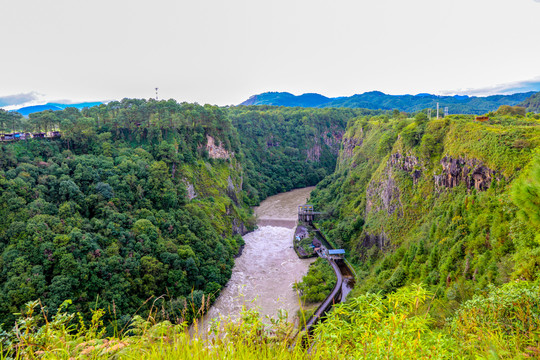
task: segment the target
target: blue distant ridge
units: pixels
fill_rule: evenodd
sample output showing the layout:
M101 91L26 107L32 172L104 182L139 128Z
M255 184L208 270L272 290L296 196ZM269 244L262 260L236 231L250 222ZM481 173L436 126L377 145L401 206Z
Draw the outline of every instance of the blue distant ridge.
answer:
M502 105L508 105L515 106L532 96L536 92L519 93L508 95L495 95L482 97L462 95L442 96L426 93L422 93L415 95L389 95L379 91L371 91L361 94L357 94L347 97L329 98L319 94L310 93L297 96L286 92L270 92L254 95L239 105L266 105L296 107L335 108L359 108L403 111L413 113L429 108L435 109L438 103L440 109L449 108L449 114L483 114L496 110Z
M13 110L24 116L28 116L30 114L34 113L48 110L55 111L64 110L65 108L72 107L79 109L87 108L89 107L98 106L102 104L101 102L82 102L84 103L69 104L53 103L49 103L42 105L29 106L21 108L17 110Z

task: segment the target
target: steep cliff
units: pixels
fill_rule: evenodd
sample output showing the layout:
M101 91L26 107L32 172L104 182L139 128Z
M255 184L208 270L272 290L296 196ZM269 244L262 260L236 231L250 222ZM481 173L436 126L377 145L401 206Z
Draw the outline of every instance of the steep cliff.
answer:
M351 123L344 135L336 172L321 182L312 195L312 200L325 215L319 220L319 224L334 243L347 249L362 278L356 291L391 291L407 283L423 282L429 285L447 300L454 300L457 286L465 286L468 290L485 286L489 282L502 283L514 278L535 278L534 272L540 262L538 243L534 241L535 229L517 216L518 210L509 195L512 184L529 162L540 142L540 130L537 119L500 117L483 124L465 116L451 116L444 119L428 121L423 119L390 119L379 117L359 119Z

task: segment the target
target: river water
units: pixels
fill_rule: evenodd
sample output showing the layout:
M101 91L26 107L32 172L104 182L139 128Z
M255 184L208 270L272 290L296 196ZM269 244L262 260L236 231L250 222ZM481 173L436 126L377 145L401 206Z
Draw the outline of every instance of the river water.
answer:
M292 247L292 241L297 218L297 206L305 203L314 187L295 190L270 197L264 201L254 210L257 217L258 229L244 236L245 246L241 256L236 259L231 278L228 283L203 319L202 323L198 326L200 330L207 330L212 320L222 317L238 318L243 306L249 309L256 309L263 316L276 317L279 310L285 310L288 314L289 321L293 321L296 314L300 307L300 301L297 292L292 288L294 283L301 280L308 270L310 264L315 259L299 259Z

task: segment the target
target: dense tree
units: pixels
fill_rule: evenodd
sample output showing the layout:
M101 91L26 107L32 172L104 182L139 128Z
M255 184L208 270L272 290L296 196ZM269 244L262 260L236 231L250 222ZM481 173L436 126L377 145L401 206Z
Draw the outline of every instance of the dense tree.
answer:
M177 314L184 314L182 308L189 305L189 298L199 303L203 295L215 297L216 293L230 278L234 257L242 243L241 237L233 234L231 223L247 223L249 211L244 204L241 188L231 194L227 178L233 177L239 183L241 168L232 160L208 159L204 150L208 135L227 151L240 153L238 139L224 110L216 107L132 99L80 111L71 107L63 111L37 113L24 120L16 114L1 112L0 126L13 126L13 118L34 132L60 129L62 136L59 140L36 139L1 144L0 153L0 322L9 322L25 302L39 298L52 314L64 300L72 299L72 308L88 317L95 306L114 310L118 319L129 320L131 314L147 312L152 304L144 302L150 297L164 295L165 300L180 307ZM194 184L199 194L196 200L189 202L185 185L187 181Z

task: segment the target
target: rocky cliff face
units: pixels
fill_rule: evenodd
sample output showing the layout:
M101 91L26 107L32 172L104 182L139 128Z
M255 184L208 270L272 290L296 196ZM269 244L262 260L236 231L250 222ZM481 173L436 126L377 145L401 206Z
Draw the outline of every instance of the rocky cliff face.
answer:
M321 146L318 144L316 144L311 147L311 148L307 150L307 159L314 162L319 162L321 153Z
M319 162L322 150L320 138L322 139L324 144L329 147L331 153L338 155L344 132L340 130L336 130L326 134L322 134L319 138L316 138L312 147L308 149L306 155L308 160L315 162ZM327 135L330 134L330 136Z
M372 181L368 186L366 193L366 211L365 209L366 216L372 212L377 212L383 210L389 215L391 215L398 211L398 216L401 216L400 194L400 190L398 187L394 178L393 170L391 166L387 166L385 169L383 174L378 181Z
M366 233L360 246L368 249L374 246L376 246L380 249L382 249L389 244L389 240L384 230L381 233L377 234L372 234Z
M344 138L343 141L343 150L341 156L341 160L351 159L354 153L354 149L358 146L361 146L363 142L363 138L357 138L351 137L353 138Z
M413 179L415 185L421 176L423 167L420 161L416 156L406 155L396 152L391 155L388 161L388 165L395 169L397 169L408 172Z
M227 179L227 188L226 192L230 199L238 206L239 204L238 195L241 190L241 187L236 187L230 175Z
M343 161L352 158L354 153L354 149L358 146L362 146L364 134L362 129L359 130L359 135L355 136L347 136L342 138L342 150L340 156L340 161Z
M475 159L453 158L446 156L441 160L442 174L434 176L435 183L439 187L453 188L463 183L466 185L467 189L475 189L481 191L488 189L491 183L493 178L497 178L497 172L488 168L481 162Z
M422 166L418 158L410 155L405 155L398 152L392 154L388 160L381 176L375 181L371 181L368 186L366 193L366 215L372 212L376 212L384 209L389 216L399 210L398 216L402 216L402 208L400 200L400 190L395 180L395 171L406 171L412 178L415 185L422 175Z
M197 197L197 193L196 193L194 185L191 183L186 179L183 180L186 186L187 194L188 199L191 200Z
M207 136L207 143L206 148L208 152L210 158L215 159L228 159L235 155L230 153L227 150L220 145L216 145L215 140L212 136L208 135Z
M325 136L323 136L323 142L332 149L333 154L338 154L341 143L342 143L344 132L345 131L341 130L334 129Z

